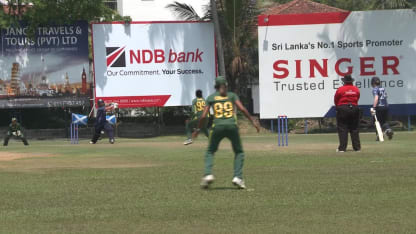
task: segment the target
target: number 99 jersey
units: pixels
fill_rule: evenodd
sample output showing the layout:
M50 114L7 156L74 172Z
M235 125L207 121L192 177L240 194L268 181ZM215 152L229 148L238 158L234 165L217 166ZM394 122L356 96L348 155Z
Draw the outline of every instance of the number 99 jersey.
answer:
M237 95L231 92L227 92L227 96L222 96L218 93L220 92L215 92L215 93L209 96L206 101L207 101L208 105L212 107L214 112L214 120L213 122L214 126L217 125L237 125L236 107L235 102L239 99Z
M205 99L201 98L197 98L192 101L192 119L199 119L201 116L203 112L206 105L206 103Z

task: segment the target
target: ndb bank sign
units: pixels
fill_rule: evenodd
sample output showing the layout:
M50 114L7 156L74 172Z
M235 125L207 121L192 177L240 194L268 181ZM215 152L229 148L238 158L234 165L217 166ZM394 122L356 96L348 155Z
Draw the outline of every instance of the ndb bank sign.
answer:
M196 90L201 89L207 94L213 91L214 79L216 74L215 55L215 46L213 26L211 23L177 23L173 22L163 23L145 23L133 22L128 25L116 23L112 24L93 24L94 64L95 69L96 97L101 98L108 102L117 102L121 108L155 106L176 106L189 105Z
M292 118L313 117L322 117L332 115L334 109L333 96L335 92L342 84L340 77L350 74L356 79L355 85L361 90L360 105L364 106L371 105L373 100L370 81L372 77L376 76L382 79L382 86L386 88L392 108L396 114L410 114L416 105L416 67L414 63L416 59L416 30L414 26L416 22L416 14L410 10L396 10L392 11L379 11L340 13L330 13L297 15L259 16L260 100L260 112L262 118L275 118L279 115L287 115Z

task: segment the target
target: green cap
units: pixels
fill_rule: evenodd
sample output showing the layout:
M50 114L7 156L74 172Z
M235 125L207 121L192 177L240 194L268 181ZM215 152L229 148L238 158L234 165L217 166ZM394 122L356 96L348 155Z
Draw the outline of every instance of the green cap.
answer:
M13 117L12 119L12 123L14 121L17 121L17 118Z
M218 76L215 81L215 85L217 86L221 85L225 84L223 85L228 85L227 80L226 81L225 77L221 76Z

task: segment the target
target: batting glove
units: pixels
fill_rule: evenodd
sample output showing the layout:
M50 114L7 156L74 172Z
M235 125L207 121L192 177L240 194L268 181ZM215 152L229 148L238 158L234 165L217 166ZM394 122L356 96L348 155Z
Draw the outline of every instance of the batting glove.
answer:
M371 108L370 111L372 116L375 116L376 114L376 110L373 108Z

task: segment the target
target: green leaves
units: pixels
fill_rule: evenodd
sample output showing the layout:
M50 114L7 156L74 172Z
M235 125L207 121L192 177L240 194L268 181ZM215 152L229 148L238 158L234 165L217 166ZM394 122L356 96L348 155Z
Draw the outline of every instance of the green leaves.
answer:
M184 3L182 3L175 1L174 3L170 4L169 4L165 7L169 9L179 18L188 21L203 21L210 20L208 16L208 10L206 16L199 16L198 14L192 6Z
M242 23L241 22L241 16L244 9L243 10L244 5L241 0L227 0L229 1L224 1L225 8L225 12L224 13L227 25L229 29L234 31L237 26L240 26L236 24Z
M40 25L63 24L69 24L78 21L84 20L89 22L94 21L100 21L104 20L108 21L115 20L128 20L121 17L113 10L105 6L103 0L23 0L19 0L15 1L9 1L8 6L8 12L0 11L0 27L8 27L19 20L23 20L29 23L29 27L32 29Z
M89 21L99 20L100 17L108 18L111 14L115 14L111 10L104 5L103 0L85 0L81 1L77 0L35 0L33 7L30 8L25 16L26 20L34 20L38 23L43 24L49 24L52 22L61 24L66 23L70 23L75 21L84 20Z
M243 93L241 89L249 84L251 77L255 77L257 71L253 72L252 68L256 66L257 60L257 51L251 48L256 48L257 38L255 33L256 23L256 17L259 13L257 9L257 5L256 1L250 0L243 1L239 0L220 0L218 4L220 7L219 11L222 25L221 30L222 33L225 51L225 59L227 76L231 89L239 93Z
M416 0L314 0L312 1L335 7L351 11L361 11L365 10L384 9L394 9L409 8L416 5ZM291 1L289 0L274 0L274 1L282 4ZM262 3L266 3L270 1L263 0Z
M410 3L408 1L404 0L374 0L372 8L375 9L395 9L408 8L410 7Z

